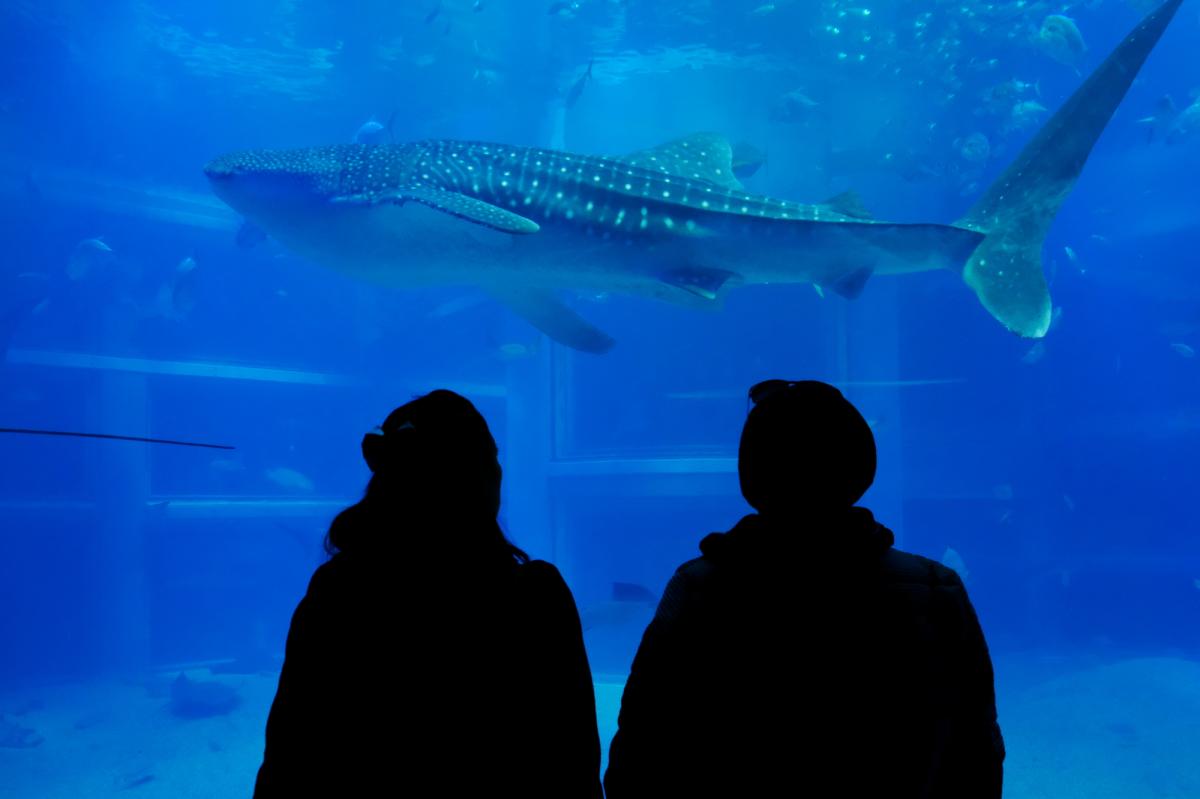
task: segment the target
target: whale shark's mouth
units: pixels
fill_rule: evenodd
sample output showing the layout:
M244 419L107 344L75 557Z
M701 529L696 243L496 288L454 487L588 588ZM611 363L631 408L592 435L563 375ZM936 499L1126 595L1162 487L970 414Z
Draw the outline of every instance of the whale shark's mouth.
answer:
M242 172L235 164L229 163L225 158L219 158L210 162L203 167L203 171L207 178L211 180L218 180L231 178Z

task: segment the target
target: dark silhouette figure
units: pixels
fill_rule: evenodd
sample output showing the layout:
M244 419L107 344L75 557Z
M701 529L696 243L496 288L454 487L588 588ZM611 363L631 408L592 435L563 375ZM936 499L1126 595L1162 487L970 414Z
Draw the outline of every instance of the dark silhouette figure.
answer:
M442 389L399 407L362 442L363 454L373 474L363 499L336 517L326 540L333 557L316 571L293 617L277 693L267 722L265 754L255 789L255 797L477 796L600 797L599 745L592 683L578 613L571 593L554 565L530 559L506 539L497 522L501 477L496 445L481 414L463 397Z
M874 480L876 456L872 431L855 408L833 387L823 383L771 381L754 386L738 456L742 493L758 513L744 518L730 532L709 534L699 545L703 556L682 565L672 578L638 649L625 690L605 781L608 799L687 797L808 797L992 799L1001 795L1003 744L996 718L992 667L982 632L961 580L953 571L927 559L893 549L893 535L865 509L853 507Z

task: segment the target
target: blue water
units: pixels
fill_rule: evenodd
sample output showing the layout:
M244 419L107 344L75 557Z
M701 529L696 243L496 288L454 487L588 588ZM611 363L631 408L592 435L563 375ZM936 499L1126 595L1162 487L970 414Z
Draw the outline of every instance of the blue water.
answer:
M291 612L315 566L327 521L359 493L367 477L357 440L411 395L445 385L474 399L497 435L505 468L504 524L518 545L560 567L585 615L609 600L612 582L638 583L657 593L706 532L730 527L743 513L734 462L748 385L767 377L818 378L839 384L873 425L881 454L879 479L865 500L908 550L946 561L963 574L995 655L1009 797L1200 797L1200 542L1192 506L1200 439L1200 203L1199 8L1186 2L1115 115L1050 233L1043 252L1058 322L1040 343L1007 334L951 271L874 278L854 302L801 285L738 288L711 312L618 295L575 294L571 306L618 341L606 356L580 354L555 344L480 292L452 287L389 290L358 283L268 242L237 247L238 217L211 195L201 166L228 150L347 142L372 117L396 139L466 138L617 155L707 129L756 146L767 160L745 184L753 192L814 203L853 187L878 219L949 222L962 213L1150 5L1107 0L1073 3L601 0L484 0L362 3L10 0L0 10L0 312L33 279L43 289L0 329L0 427L100 432L227 445L234 451L0 434L0 796L247 796L261 752L262 729ZM606 747L625 675L650 609L633 606L607 615L586 634ZM233 685L242 700L233 714L180 721L166 709L170 683L180 671ZM1036 37L1045 16L1070 15L1088 48L1067 64ZM80 242L99 237L108 249L77 271ZM1168 94L1179 117L1161 127L1142 120L1161 114ZM569 108L564 100L594 59L593 76ZM214 672L237 659L260 664L245 675Z

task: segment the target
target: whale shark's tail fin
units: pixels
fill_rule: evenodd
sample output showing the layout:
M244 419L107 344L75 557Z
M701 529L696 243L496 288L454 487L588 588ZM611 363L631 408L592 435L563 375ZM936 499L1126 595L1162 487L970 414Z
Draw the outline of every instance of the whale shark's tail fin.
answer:
M1093 147L1144 62L1176 12L1182 0L1169 0L1147 16L1113 51L1041 129L975 205L955 224L987 235L968 260L962 274L989 312L1013 332L1029 338L1041 338L1049 329L1052 314L1050 298L1041 263L1041 246L1053 219L1075 183Z

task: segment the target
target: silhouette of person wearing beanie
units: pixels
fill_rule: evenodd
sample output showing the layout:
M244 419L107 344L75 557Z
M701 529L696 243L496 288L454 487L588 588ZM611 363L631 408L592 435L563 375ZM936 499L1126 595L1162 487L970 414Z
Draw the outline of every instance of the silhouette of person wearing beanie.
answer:
M979 623L958 574L938 563L893 548L893 534L857 503L873 482L876 468L875 440L868 424L836 388L820 382L771 380L754 386L739 449L739 476L743 495L755 511L728 532L710 534L700 542L701 556L678 567L637 651L625 689L604 783L608 799L795 796L906 799L997 799L1001 794L1004 749L996 714L991 661Z

